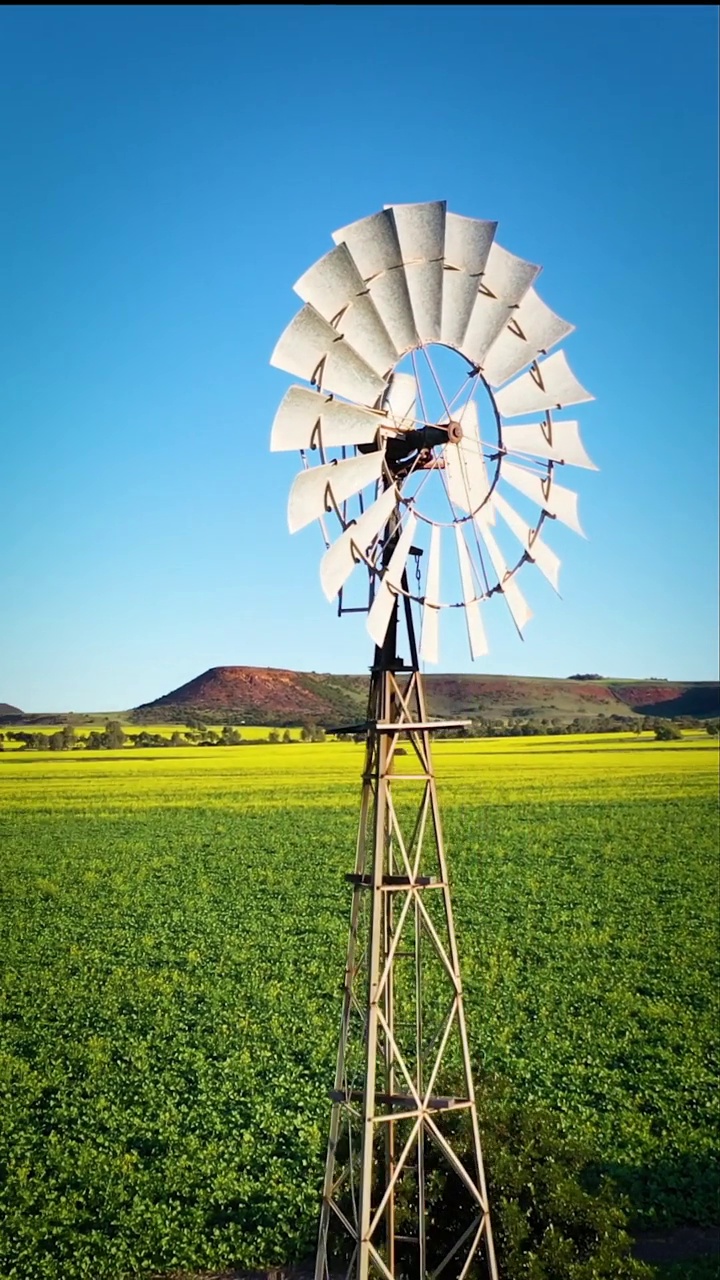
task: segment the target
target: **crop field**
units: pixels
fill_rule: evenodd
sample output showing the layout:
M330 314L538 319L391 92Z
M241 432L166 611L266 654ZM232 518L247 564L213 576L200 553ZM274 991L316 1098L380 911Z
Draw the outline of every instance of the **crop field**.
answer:
M348 742L235 748L4 753L0 758L0 1172L0 1277L4 1280L118 1280L218 1268L284 1265L312 1253L325 1146L349 908L344 873L351 869L363 748ZM554 1152L577 1147L626 1201L633 1230L717 1222L717 1040L718 1028L717 741L696 733L675 744L616 734L605 736L444 741L435 748L477 1080L532 1122L540 1114L554 1135ZM537 1270L526 1275L564 1277L566 1272Z

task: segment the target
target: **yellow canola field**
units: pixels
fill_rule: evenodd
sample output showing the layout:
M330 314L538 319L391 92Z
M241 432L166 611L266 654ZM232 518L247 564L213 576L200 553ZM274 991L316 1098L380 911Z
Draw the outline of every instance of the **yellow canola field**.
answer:
M0 808L70 809L90 811L166 807L271 808L302 804L329 807L357 802L364 750L360 744L330 743L208 748L169 748L67 753L7 752L0 755ZM630 800L636 797L672 798L714 794L718 777L718 741L696 731L679 742L659 743L651 735L617 734L439 741L433 750L443 805ZM416 770L410 745L397 763L398 772Z

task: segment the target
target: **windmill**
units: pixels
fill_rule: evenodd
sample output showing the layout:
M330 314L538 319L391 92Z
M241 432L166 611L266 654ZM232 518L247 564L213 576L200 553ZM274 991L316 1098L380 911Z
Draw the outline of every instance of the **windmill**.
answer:
M442 611L462 608L473 660L487 651L482 609L499 596L520 634L532 615L516 579L525 563L534 564L557 591L560 561L543 536L555 520L581 533L576 494L557 481L563 465L595 469L581 443L577 422L554 413L593 398L576 380L562 351L546 354L573 329L543 302L533 286L541 268L506 251L495 240L497 224L448 213L445 202L389 206L334 233L334 246L294 286L304 305L281 336L270 363L307 383L289 387L273 422L271 450L299 450L303 465L290 490L288 517L292 533L318 520L326 547L320 566L321 588L341 613L364 611L373 645L358 833L343 1001L316 1261L316 1280L344 1272L348 1279L497 1275L455 930L431 746L431 734L470 723L427 719L421 667L438 661ZM353 571L362 565L364 591L348 603Z

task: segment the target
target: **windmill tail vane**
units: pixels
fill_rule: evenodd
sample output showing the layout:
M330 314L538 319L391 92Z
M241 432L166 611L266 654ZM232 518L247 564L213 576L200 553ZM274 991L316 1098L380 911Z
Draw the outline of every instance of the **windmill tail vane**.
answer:
M562 350L554 350L574 327L547 307L534 287L540 268L499 247L496 224L449 213L444 202L390 206L333 233L334 248L310 268L294 286L303 304L278 341L270 362L308 385L290 385L272 423L271 450L299 451L303 464L289 491L288 522L291 533L319 520L325 544L319 579L327 600L339 598L341 611L367 612L367 630L374 644L355 870L347 875L353 899L320 1219L315 1280L399 1280L401 1276L498 1279L467 1029L462 982L430 738L436 729L460 728L465 722L429 720L420 665L439 662L441 614L460 608L465 620L471 658L488 652L484 618L491 597L500 597L520 635L533 614L517 582L523 565L534 565L557 592L561 561L545 537L555 520L581 534L577 494L559 482L561 467L595 469L581 442L578 423L556 413L593 399L574 376ZM342 598L356 569L368 574L366 604L346 611ZM402 636L408 661L398 655Z

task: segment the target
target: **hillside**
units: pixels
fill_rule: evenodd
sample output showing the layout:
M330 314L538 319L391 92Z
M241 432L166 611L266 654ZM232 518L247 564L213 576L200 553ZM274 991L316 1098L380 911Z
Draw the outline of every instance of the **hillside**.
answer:
M465 674L452 675L432 674L425 677L430 710L434 716L498 720L520 718L568 722L578 717L633 715L712 717L720 714L720 685L716 682L687 682L555 679ZM327 727L364 719L367 695L367 677L297 672L279 668L215 667L160 698L136 708L132 718L138 722L181 721L189 714L207 719L282 726L314 721Z
M7 717L22 717L24 713L18 708L8 703L0 702L0 718Z

